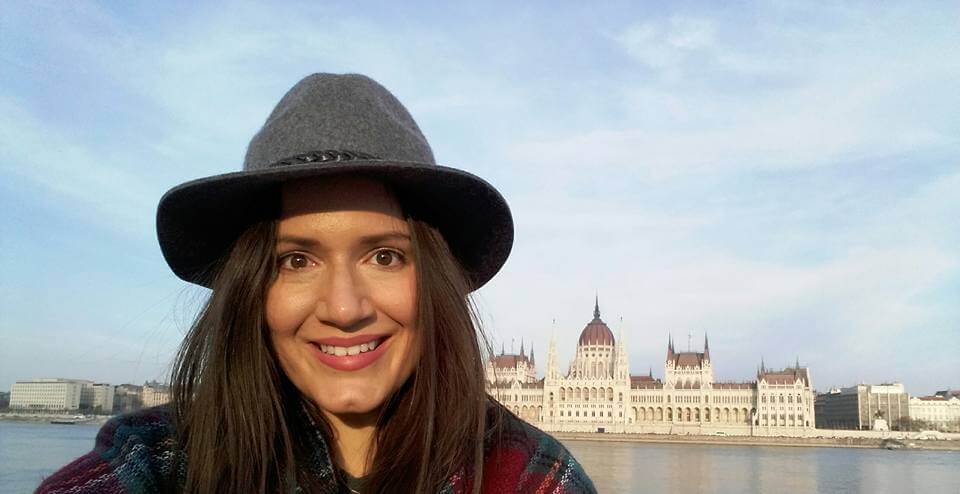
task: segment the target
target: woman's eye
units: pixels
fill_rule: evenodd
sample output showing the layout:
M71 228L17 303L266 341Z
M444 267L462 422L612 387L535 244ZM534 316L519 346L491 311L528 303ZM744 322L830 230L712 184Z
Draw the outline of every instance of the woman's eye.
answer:
M404 259L401 253L391 250L381 250L374 253L373 260L378 266L388 267L397 266L403 263Z
M280 267L283 268L293 270L298 270L306 268L310 266L312 262L306 255L297 253L292 253L282 256L280 259Z

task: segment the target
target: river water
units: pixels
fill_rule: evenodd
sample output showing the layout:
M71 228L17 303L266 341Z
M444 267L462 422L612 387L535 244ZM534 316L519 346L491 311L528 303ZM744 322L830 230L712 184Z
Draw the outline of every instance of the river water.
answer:
M960 493L960 452L830 448L810 448L567 441L566 445L582 464L601 493L870 493ZM30 493L46 475L92 449L98 425L60 425L0 421L0 493Z
M741 446L568 441L564 443L584 467L601 493L862 493L960 493L960 451L938 451L797 447Z

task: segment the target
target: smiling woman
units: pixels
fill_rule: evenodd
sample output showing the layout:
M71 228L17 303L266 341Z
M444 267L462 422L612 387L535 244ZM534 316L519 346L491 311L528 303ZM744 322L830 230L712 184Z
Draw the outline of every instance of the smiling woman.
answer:
M373 426L380 406L409 378L419 358L419 346L416 340L416 269L409 229L398 204L382 185L363 179L334 178L329 180L300 182L283 187L277 244L278 274L267 293L266 319L281 368L294 385L317 405L330 422L348 414ZM362 473L362 465L347 465L349 473Z
M595 492L591 481L564 447L497 404L485 393L484 342L469 296L500 270L512 246L513 224L506 202L492 186L469 173L436 165L427 142L404 107L383 87L364 76L317 74L302 80L282 99L248 149L244 171L200 179L171 189L160 201L157 218L158 237L167 262L180 278L212 289L211 295L184 341L173 368L171 405L113 419L100 431L95 449L44 481L39 492L341 492L364 493L409 492Z

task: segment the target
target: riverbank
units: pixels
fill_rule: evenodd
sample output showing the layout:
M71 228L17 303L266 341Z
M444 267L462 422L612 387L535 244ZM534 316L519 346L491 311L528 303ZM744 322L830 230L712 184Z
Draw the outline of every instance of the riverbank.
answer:
M96 415L62 414L46 413L24 412L8 412L6 413L0 413L0 421L38 423L44 423L59 422L65 425L78 424L101 425L105 423L114 416Z
M844 448L859 448L876 449L885 448L890 445L901 445L906 449L916 449L946 451L960 451L960 441L952 440L898 440L858 437L841 437L837 438L825 437L817 438L745 436L668 435L664 434L616 434L594 433L571 433L553 432L553 436L562 441L632 442L645 443L696 444L750 446L813 447Z

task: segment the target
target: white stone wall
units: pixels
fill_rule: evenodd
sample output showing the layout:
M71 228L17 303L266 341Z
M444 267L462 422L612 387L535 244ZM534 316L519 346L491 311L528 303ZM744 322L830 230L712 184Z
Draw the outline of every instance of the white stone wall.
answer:
M28 381L19 381L13 384L11 390L10 409L24 409L70 411L79 409L82 391L85 381L61 379L37 379Z
M761 381L757 385L758 401L755 425L763 427L815 428L814 406L816 397L815 393L800 381L791 384L781 385L769 385Z
M909 415L912 420L923 420L937 427L938 429L954 431L960 424L960 399L953 397L947 400L924 400L917 397L911 397L909 400Z
M142 389L142 399L143 407L152 407L162 405L170 401L169 389L165 386L144 386Z
M112 413L115 393L115 386L108 384L93 384L93 399L91 405L93 409L98 410L104 413Z

